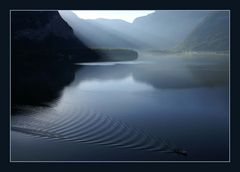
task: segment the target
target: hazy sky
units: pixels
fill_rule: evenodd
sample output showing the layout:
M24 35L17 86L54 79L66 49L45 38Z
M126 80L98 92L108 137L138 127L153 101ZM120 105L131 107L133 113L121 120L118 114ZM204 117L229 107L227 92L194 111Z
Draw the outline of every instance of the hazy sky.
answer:
M79 17L85 19L95 19L99 18L112 19L121 19L128 22L132 23L133 22L135 18L147 15L154 12L154 10L80 10L78 11L72 11Z

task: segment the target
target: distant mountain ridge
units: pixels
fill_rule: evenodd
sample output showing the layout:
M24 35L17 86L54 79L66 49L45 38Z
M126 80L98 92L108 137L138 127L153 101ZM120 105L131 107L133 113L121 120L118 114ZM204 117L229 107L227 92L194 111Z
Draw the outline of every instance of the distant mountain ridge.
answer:
M133 23L134 27L137 28L141 28L143 32L138 34L140 37L142 33L147 35L147 37L143 39L153 43L152 47L157 49L169 49L174 47L184 39L203 19L213 12L209 11L198 11L166 10L160 10L146 16L140 17L135 19ZM154 46L155 43L156 46Z
M228 51L229 49L229 12L227 11L217 11L219 12L215 12L204 19L187 37L177 48L178 50L191 51Z
M122 48L127 46L128 47L135 48L134 44L133 44L127 40L123 39L120 35L119 37L114 30L107 28L103 27L96 22L93 22L96 20L87 20L81 19L72 12L70 11L60 11L60 13L63 19L72 27L75 34L75 35L91 48L103 48Z
M61 16L64 18L73 29L75 34L80 38L86 40L87 45L94 47L120 48L159 49L169 49L174 47L178 44L208 15L213 12L209 11L196 11L164 10L160 10L145 16L136 18L133 23L129 23L122 20L108 19L90 19L86 20L82 19L77 16L72 12L68 11L60 11Z

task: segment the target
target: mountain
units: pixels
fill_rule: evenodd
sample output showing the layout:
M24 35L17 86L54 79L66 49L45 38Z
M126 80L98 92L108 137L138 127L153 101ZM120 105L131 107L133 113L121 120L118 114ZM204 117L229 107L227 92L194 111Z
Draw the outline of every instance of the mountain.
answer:
M186 37L188 33L192 31L194 27L198 25L211 11L191 11L165 10L161 10L142 17L136 18L133 23L129 23L125 21L121 20L105 19L81 19L72 12L68 11L60 11L60 13L73 29L75 34L80 38L84 40L89 46L94 47L121 48L151 49L167 49L171 48L175 46L182 40Z
M99 20L88 20L80 19L77 15L70 11L60 11L61 16L62 16L67 23L73 28L74 32L75 35L91 48L136 48L135 44L130 40L126 39L122 34L120 34L115 30L110 27L108 27L104 26L104 22L109 24L112 26L118 26L126 24L129 25L125 22L120 20L105 20L107 19Z
M201 11L169 10L160 10L146 16L140 17L135 19L133 23L133 33L135 29L140 31L135 33L137 37L141 37L150 45L149 48L151 47L157 49L167 49L175 47L178 43L184 39L203 19L211 13L211 11Z
M57 11L12 11L11 14L11 95L12 104L36 104L42 102L49 101L55 98L59 95L59 91L74 78L74 68L69 58L71 50L74 46L78 51L78 61L92 61L99 58L97 54L82 43L74 34L72 29L62 18ZM88 53L88 56L83 55Z
M11 39L12 55L13 59L18 59L21 54L21 60L26 57L37 59L40 54L42 59L46 57L49 60L55 58L60 58L59 54L64 53L67 49L75 47L84 51L88 51L94 55L94 53L77 38L74 34L72 29L62 18L57 11L13 11L11 14ZM85 56L81 58L84 60ZM34 54L34 56L28 54ZM27 53L26 55L26 50L28 50Z
M229 12L227 11L217 11L219 12L215 12L204 19L187 37L179 46L178 48L179 50L190 51L228 51L229 49Z

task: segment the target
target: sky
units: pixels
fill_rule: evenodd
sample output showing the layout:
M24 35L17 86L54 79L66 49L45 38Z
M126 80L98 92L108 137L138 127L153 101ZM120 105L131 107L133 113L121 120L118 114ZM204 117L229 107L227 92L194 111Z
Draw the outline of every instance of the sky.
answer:
M110 19L120 19L125 21L131 23L138 17L145 16L149 14L154 12L154 10L79 10L77 11L73 11L79 18L86 19L95 19L99 18Z

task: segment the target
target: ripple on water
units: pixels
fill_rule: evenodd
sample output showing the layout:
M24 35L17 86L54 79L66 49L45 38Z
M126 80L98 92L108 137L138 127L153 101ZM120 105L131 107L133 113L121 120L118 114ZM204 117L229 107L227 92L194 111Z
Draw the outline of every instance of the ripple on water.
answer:
M28 113L12 116L11 122L11 126L12 130L29 134L35 137L39 138L44 138L62 141L73 142L80 142L92 144L104 145L112 147L120 147L128 149L132 149L149 151L162 152L173 152L176 148L163 140L159 138L155 137L143 130L138 129L112 117L106 114L98 113L92 109L88 108L86 105L72 106L70 102L67 107L62 109L61 112L53 107L54 108L42 108L22 107L24 111L26 109Z

